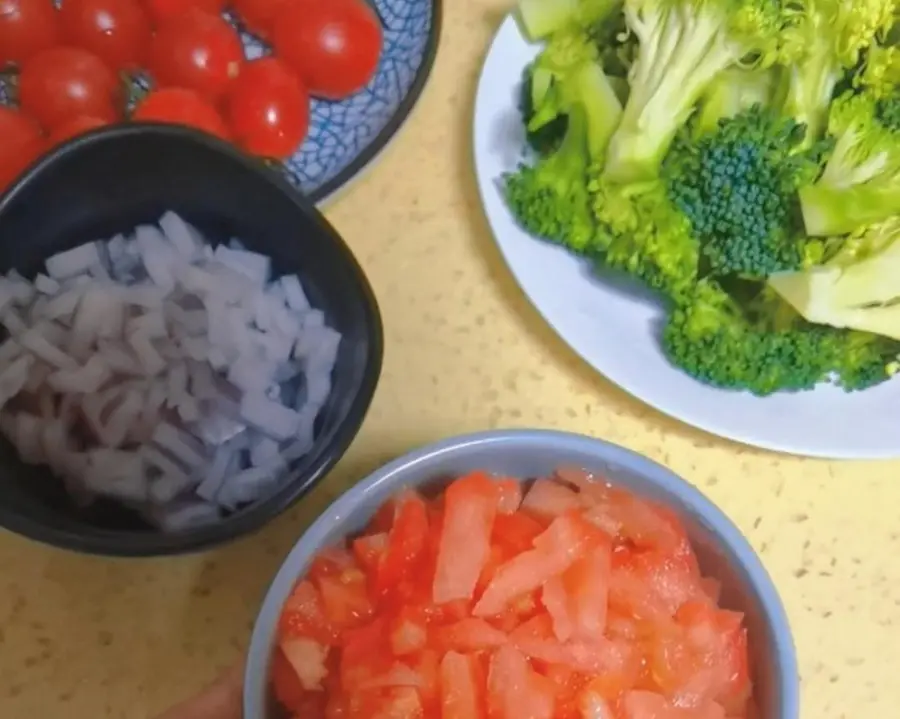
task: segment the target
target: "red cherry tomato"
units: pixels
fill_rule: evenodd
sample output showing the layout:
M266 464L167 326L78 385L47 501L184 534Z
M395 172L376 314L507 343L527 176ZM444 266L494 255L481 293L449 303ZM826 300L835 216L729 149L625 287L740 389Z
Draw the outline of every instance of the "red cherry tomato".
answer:
M277 15L273 31L273 43L279 57L298 73L312 95L328 99L342 99L362 89L373 76L376 70L382 46L382 31L378 18L369 6L360 0L307 0L302 2L286 4Z
M57 14L50 0L0 0L0 70L9 63L20 64L36 53L55 45L59 39L59 31Z
M233 0L232 5L247 29L259 37L266 38L270 36L276 14L291 0Z
M111 122L117 118L121 99L121 88L116 74L91 52L77 48L62 46L46 50L30 58L23 66L19 78L19 98L21 107L50 132L61 124L75 117L84 115L93 116Z
M107 120L100 118L88 116L77 116L58 126L50 135L47 143L49 147L53 147L77 136L110 124Z
M279 59L268 57L247 63L239 76L230 87L226 102L227 116L234 140L249 153L266 157L281 159L291 156L306 136L309 125L309 98L299 79Z
M212 14L220 14L224 9L226 0L142 0L155 28L189 9L198 9L206 11Z
M243 48L239 37L234 29L221 17L194 9L168 21L161 26L154 37L151 52L150 71L159 87L180 87L193 89L214 100L220 98L226 90L228 85L239 73L243 59Z
M0 106L0 161L0 193L38 156L43 146L43 139L39 127L29 118L17 110L4 106Z
M222 117L211 103L195 91L182 88L166 88L151 92L138 104L132 116L134 121L155 122L183 125L198 129L227 140L229 135Z
M65 41L94 53L114 69L132 69L138 67L145 61L151 38L149 21L144 10L137 0L64 0L60 12L60 20Z

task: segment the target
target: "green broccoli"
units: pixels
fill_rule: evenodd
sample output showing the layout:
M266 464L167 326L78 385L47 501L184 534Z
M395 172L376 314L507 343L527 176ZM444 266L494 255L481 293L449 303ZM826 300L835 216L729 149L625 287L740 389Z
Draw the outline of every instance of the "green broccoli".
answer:
M781 60L784 53L784 29L791 21L792 11L775 0L625 0L624 6L628 27L639 40L638 54L630 73L630 92L620 125L610 142L605 170L608 179L619 182L639 181L656 177L664 157L675 137L712 81L727 68L747 64L752 56L754 67L765 68Z
M599 227L593 248L603 265L629 274L670 299L678 298L688 293L697 281L699 246L685 217L669 200L664 186L657 181L640 185L617 185L598 177L590 183L593 200L593 211Z
M526 132L526 140L530 148L540 155L546 155L558 149L566 133L568 125L568 117L563 114L559 114L551 120L534 123L534 129L531 129L535 112L533 80L534 65L528 65L524 72L519 101L519 109L522 115Z
M811 390L819 382L830 380L848 390L861 390L888 379L900 347L900 343L867 333L838 329L810 324L799 318L786 322L790 308L772 293L766 293L752 305L752 311L745 311L715 280L707 279L697 284L693 294L674 306L664 327L662 344L665 354L673 364L698 380L718 388L748 391L761 397L779 391Z
M782 102L784 112L807 126L807 141L811 143L823 135L827 126L829 109L836 86L846 71L855 67L866 50L891 28L897 0L803 0L789 30L797 57L791 64L785 76L784 96Z
M580 252L587 250L596 230L587 185L588 168L594 159L601 157L621 111L621 106L599 65L590 62L570 71L556 82L557 103L561 113L567 116L567 129L561 145L552 154L539 158L533 166L523 165L515 172L503 177L506 202L522 227L532 234L562 244Z
M627 76L637 54L638 44L636 36L629 31L624 13L621 8L616 12L611 14L602 21L592 26L590 33L599 50L601 64L608 77L621 79L627 92Z
M733 117L757 105L766 107L772 104L778 83L778 74L773 67L762 70L750 70L735 68L721 72L712 82L702 98L698 112L692 121L694 131L702 135L716 131L721 120Z
M721 119L715 131L701 136L689 126L680 133L664 161L663 175L672 201L686 216L701 246L703 256L713 275L735 274L762 279L773 272L800 268L803 261L803 233L796 193L798 188L813 181L820 171L822 149L819 145L808 151L799 150L804 138L804 128L792 119L780 117L775 110L756 105L732 117Z
M806 232L812 236L830 236L844 234L884 219L900 211L900 90L895 88L892 94L882 97L870 91L855 94L847 92L833 102L829 119L829 134L835 138L835 147L819 179L813 184L800 188L799 195Z
M517 5L518 15L525 34L532 40L544 39L569 25L586 28L602 20L616 9L621 4L621 0L519 0Z

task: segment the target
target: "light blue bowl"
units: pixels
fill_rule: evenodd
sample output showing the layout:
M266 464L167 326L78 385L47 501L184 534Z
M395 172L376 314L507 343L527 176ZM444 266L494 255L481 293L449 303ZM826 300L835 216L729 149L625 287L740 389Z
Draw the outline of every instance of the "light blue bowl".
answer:
M285 175L292 184L318 203L333 195L371 163L403 125L420 97L433 67L439 42L442 14L442 0L362 0L370 5L379 16L383 29L383 49L377 72L366 88L348 99L338 102L313 100L308 138L296 154L284 164ZM239 30L247 58L253 59L269 53L268 47L253 35L243 30L237 17L226 16ZM0 104L9 102L14 94L7 78L0 77ZM147 82L135 82L146 90Z
M638 454L597 439L561 432L533 430L511 430L478 433L449 439L412 452L386 465L347 491L308 530L290 552L269 589L253 631L245 674L244 719L270 719L268 685L269 665L279 613L297 578L303 575L316 551L344 536L362 530L377 508L402 487L424 485L478 469L524 478L547 475L560 466L577 466L602 473L611 481L673 509L685 523L705 574L718 578L723 584L722 602L730 608L745 613L750 641L751 667L761 719L799 719L799 685L796 655L786 615L773 583L749 543L731 521L697 489L662 466Z

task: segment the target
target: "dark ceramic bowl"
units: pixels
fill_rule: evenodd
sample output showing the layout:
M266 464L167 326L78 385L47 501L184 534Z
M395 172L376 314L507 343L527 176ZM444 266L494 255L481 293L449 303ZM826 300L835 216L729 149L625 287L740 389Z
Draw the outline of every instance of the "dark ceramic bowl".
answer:
M308 529L288 555L270 587L253 631L245 673L244 719L272 719L276 714L271 706L268 688L269 670L279 614L298 577L304 574L316 552L339 539L362 530L382 503L404 487L425 487L480 468L504 476L527 478L546 476L562 465L580 467L606 475L610 481L673 510L684 522L704 573L722 582L722 605L745 614L750 649L751 669L760 719L799 719L799 683L796 655L786 614L772 581L749 543L732 522L696 488L659 464L623 448L593 438L555 431L512 430L487 432L451 438L409 453L380 469L348 490Z
M175 210L216 244L237 236L248 248L271 257L275 274L296 273L304 284L312 304L325 312L328 323L343 334L330 396L316 423L316 442L311 452L291 466L289 477L272 494L212 525L176 534L162 534L150 528L137 515L113 503L98 502L85 511L75 507L56 478L46 468L23 465L10 443L0 440L0 525L20 534L67 549L107 555L148 556L175 554L212 547L252 532L293 505L328 472L354 439L370 404L381 369L383 340L379 311L371 287L349 248L311 203L274 172L217 139L176 126L131 124L95 131L59 147L28 170L0 200L0 273L13 268L31 278L49 256L92 240L111 237L143 223L155 222L165 210Z

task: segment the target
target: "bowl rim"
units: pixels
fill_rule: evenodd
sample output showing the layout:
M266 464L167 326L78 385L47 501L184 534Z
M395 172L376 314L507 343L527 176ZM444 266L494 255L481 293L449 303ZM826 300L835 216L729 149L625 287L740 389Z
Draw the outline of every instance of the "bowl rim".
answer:
M338 194L349 186L351 182L359 178L388 146L408 120L412 112L416 108L433 71L441 39L443 23L443 0L428 0L432 7L432 15L422 59L409 89L387 122L378 133L351 162L333 177L307 194L313 202L318 204L337 199ZM382 25L384 24L374 0L367 0L367 4L372 8Z
M287 554L266 592L253 627L244 670L243 712L246 719L266 719L261 712L267 698L269 657L280 611L298 577L294 567L304 562L323 544L335 526L345 521L371 492L385 484L402 483L401 477L421 464L430 464L435 458L467 454L471 449L489 446L500 452L525 445L542 445L561 453L593 453L602 461L643 477L684 504L717 539L757 597L773 641L773 653L781 683L781 703L779 715L770 719L800 719L799 679L797 655L786 611L771 577L747 539L730 518L695 486L666 467L641 454L598 438L566 431L539 429L503 429L477 432L450 437L415 449L383 465L339 496L305 531Z
M0 218L11 203L39 177L61 159L96 145L149 134L191 142L226 156L242 170L252 172L260 180L283 194L304 214L331 238L359 287L363 300L366 323L370 330L365 369L359 388L342 422L333 429L326 442L315 449L313 462L305 473L270 496L219 523L171 535L155 532L134 532L96 529L88 534L34 522L0 504L0 527L33 540L65 550L107 557L147 558L187 554L222 546L254 533L287 510L322 480L347 450L359 431L371 404L382 371L384 348L384 328L379 306L372 286L348 244L308 198L277 172L222 140L192 128L162 123L128 123L98 129L69 140L45 155L16 180L0 198Z

